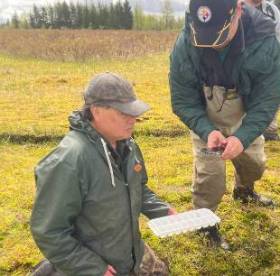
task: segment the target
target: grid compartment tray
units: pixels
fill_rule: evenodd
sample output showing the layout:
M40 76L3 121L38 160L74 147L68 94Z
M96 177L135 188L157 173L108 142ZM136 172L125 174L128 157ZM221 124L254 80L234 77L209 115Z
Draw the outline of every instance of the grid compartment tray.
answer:
M150 220L148 223L149 226L156 236L160 237L164 237L183 233L197 230L211 226L215 225L221 221L220 218L209 209L203 208L200 209L192 210L181 213L174 215L166 216Z

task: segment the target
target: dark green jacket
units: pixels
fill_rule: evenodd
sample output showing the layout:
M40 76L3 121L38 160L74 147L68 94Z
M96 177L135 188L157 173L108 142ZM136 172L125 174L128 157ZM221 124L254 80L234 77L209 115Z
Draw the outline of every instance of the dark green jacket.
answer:
M101 141L101 136L92 128L90 123L81 119L81 115L77 112L70 117L71 126L72 130L65 137L56 149L39 162L35 170L37 192L31 220L31 230L35 241L42 252L56 268L67 275L84 276L103 275L109 263L117 270L119 275L128 275L132 268L137 271L143 255L143 242L140 236L138 219L141 212L150 218L167 215L169 207L155 196L146 185L147 179L144 163L140 150L133 140L125 141L123 147L127 152L123 161L123 173L108 150L109 163L106 157L105 149ZM110 174L109 164L110 162L114 174Z
M255 11L249 10L246 14L246 18L242 18L243 23L249 25L246 31L248 38L245 42L245 46L233 60L232 79L243 101L246 113L241 126L233 135L239 138L245 149L260 135L261 135L272 120L277 110L280 103L280 49L279 44L271 30L266 30L265 26L269 25L269 22L261 22L264 20L260 14L254 15ZM216 129L215 125L207 118L203 88L204 83L201 77L201 57L204 49L195 48L191 43L189 36L189 30L187 26L179 36L171 55L170 76L170 80L171 98L173 111L183 122L206 142L210 132Z

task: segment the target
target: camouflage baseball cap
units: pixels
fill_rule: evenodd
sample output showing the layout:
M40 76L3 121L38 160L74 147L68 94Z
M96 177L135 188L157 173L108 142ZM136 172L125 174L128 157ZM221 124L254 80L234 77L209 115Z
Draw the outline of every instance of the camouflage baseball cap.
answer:
M148 105L142 101L137 99L131 84L120 76L114 73L107 72L96 75L90 82L87 88L84 93L85 104L89 105L93 104L100 106L107 106L116 109L125 114L133 116L139 116L151 108Z

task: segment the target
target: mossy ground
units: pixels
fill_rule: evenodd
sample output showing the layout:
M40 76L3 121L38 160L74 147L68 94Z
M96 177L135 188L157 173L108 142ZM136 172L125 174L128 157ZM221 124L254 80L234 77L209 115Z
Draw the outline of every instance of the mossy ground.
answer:
M168 55L164 53L145 57L126 60L103 60L84 63L65 63L0 56L0 139L0 147L0 275L25 275L42 257L32 239L29 229L29 221L35 190L33 175L33 169L39 159L52 149L67 131L68 127L67 116L71 111L80 107L82 103L82 92L89 79L96 73L107 71L118 72L134 83L138 96L149 103L152 108L137 124L135 138L141 147L144 154L148 171L150 187L179 211L184 211L191 208L192 152L190 138L186 129L172 113L168 88ZM141 226L143 237L170 266L171 275L280 275L280 229L279 206L269 209L250 204L246 206L232 200L231 195L233 183L233 169L229 162L227 181L227 192L217 211L222 220L221 231L230 242L232 250L228 252L208 247L206 242L198 235L191 233L163 239L156 238L147 227L146 218L141 218ZM268 158L267 169L262 180L257 183L257 190L269 195L280 204L280 167L279 160L280 148L277 142L266 143L266 151Z

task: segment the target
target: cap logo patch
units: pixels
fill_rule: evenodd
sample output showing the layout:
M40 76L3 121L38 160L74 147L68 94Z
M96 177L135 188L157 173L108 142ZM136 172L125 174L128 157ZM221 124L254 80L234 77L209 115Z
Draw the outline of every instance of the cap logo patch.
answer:
M198 19L202 22L205 23L209 22L212 16L212 13L209 7L205 6L200 6L197 12Z

